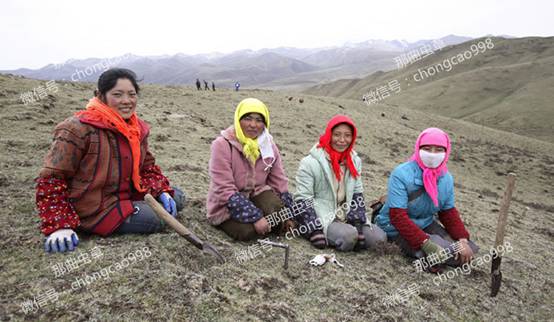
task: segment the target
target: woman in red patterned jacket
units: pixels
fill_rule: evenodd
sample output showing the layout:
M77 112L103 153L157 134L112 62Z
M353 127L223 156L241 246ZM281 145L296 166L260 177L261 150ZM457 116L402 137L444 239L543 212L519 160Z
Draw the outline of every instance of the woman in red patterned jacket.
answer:
M41 230L46 235L45 250L49 252L61 252L74 249L78 244L78 237L74 230L77 228L90 233L107 236L115 232L122 233L153 233L161 230L163 226L152 210L143 200L145 194L150 193L160 201L168 212L175 216L182 207L184 199L183 194L179 189L170 186L168 179L161 172L148 148L149 126L135 114L139 89L134 72L126 69L114 68L104 72L99 78L95 97L90 100L85 110L80 111L56 126L53 141L37 180L36 204L42 221Z

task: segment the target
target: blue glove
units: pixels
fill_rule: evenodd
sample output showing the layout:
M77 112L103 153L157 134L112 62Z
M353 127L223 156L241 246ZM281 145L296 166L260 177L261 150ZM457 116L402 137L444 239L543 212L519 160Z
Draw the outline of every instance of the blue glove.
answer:
M79 243L79 240L76 233L71 229L59 229L53 233L48 236L45 241L44 247L46 252L58 252L73 251Z
M177 214L177 210L175 201L171 196L169 193L165 192L159 196L159 200L161 201L163 206L167 212L171 214L175 218Z

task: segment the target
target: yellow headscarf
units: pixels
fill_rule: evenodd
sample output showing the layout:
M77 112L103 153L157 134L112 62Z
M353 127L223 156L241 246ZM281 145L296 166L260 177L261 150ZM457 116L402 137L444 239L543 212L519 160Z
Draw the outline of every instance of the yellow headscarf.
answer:
M249 138L245 136L240 125L240 121L241 117L249 113L259 113L264 117L266 129L269 129L270 120L269 117L269 112L267 106L259 100L254 98L246 98L238 104L235 111L234 122L235 134L238 140L243 145L243 153L252 164L254 164L260 155L258 140Z

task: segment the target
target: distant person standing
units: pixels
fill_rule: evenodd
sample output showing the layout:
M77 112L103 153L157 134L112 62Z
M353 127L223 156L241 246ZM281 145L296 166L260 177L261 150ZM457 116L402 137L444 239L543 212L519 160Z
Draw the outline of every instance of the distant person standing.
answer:
M209 90L208 82L204 80L203 79L204 85L204 90Z
M235 86L236 91L239 91L240 85L240 84L241 83L237 82L236 81Z
M196 84L197 90L201 90L201 84L198 78L196 80Z
M212 84L212 91L215 91L215 85L213 81L212 80L211 86Z

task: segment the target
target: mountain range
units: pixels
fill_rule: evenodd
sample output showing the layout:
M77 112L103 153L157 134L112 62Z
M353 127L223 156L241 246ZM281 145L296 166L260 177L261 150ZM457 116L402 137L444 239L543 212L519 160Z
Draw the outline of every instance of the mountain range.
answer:
M284 47L255 50L241 50L226 54L214 53L190 55L182 54L154 56L139 56L131 54L110 58L71 59L62 64L50 64L39 69L30 69L24 68L0 71L0 73L19 75L35 79L95 82L102 71L109 67L118 66L129 68L136 72L144 82L171 85L193 84L197 78L210 82L214 81L218 87L232 87L237 80L243 87L252 88L283 89L300 89L343 78L362 77L379 70L389 70L395 67L394 58L405 52L425 45L444 46L459 44L472 38L450 35L439 39L420 40L412 43L401 40L372 40L356 43L347 43L342 46L315 48L304 48Z

